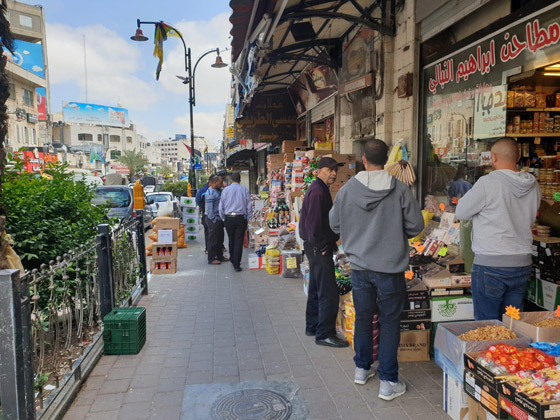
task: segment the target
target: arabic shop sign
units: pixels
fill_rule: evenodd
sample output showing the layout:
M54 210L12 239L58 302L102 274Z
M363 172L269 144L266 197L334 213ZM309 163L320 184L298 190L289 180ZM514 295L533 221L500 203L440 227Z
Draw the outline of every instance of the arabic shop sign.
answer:
M268 96L255 96L251 104L243 112L244 116L236 121L236 139L249 139L255 142L279 142L285 140L295 139L296 133L296 114L288 93L280 95Z
M548 64L554 61L560 60L560 1L536 13L528 16L501 30L489 35L477 43L472 44L455 53L429 65L424 68L428 92L432 94L448 93L458 91L477 84L489 83L493 85L501 84L502 71L521 65L526 70Z

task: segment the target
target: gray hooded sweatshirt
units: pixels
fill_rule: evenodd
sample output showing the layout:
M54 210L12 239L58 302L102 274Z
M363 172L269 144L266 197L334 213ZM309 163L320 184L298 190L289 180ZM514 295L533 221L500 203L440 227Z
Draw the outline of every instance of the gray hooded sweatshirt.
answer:
M406 185L394 178L385 171L365 171L359 173L344 185L337 195L329 215L330 226L333 231L340 234L344 251L347 255L353 270L372 271L386 273L400 273L407 269L409 262L409 248L408 239L418 235L424 228L423 217L417 202Z
M460 199L456 209L456 217L460 220L473 219L472 244L472 249L475 255L474 263L482 266L499 267L520 267L532 265L532 236L531 227L535 220L540 202L541 194L535 177L525 172L517 172L510 170L496 170L480 178L466 195Z

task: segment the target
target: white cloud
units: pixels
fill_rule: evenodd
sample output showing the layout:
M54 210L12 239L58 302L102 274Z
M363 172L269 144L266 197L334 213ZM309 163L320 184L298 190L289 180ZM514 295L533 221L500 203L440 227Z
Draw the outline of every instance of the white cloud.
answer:
M86 38L88 93L88 102L112 105L119 103L125 108L146 109L161 98L155 82L146 82L134 75L140 62L140 52L137 46L102 25L83 26L74 28L63 24L47 24L49 72L51 85L72 83L78 86L85 92L84 53L84 34Z
M168 22L173 26L177 28L183 35L186 45L191 48L193 68L201 54L210 49L229 47L229 33L231 26L228 13L223 13L216 16L211 21L194 21ZM201 59L196 70L196 104L201 105L224 105L229 100L231 75L227 67L216 69L211 67L216 58L216 54L212 53ZM187 93L187 88L177 79L175 75L186 76L184 49L180 39L170 36L164 43L164 62L160 78L161 85L168 91L181 94ZM221 53L224 62L230 64L231 56L230 51L225 51Z
M214 146L218 146L223 136L224 116L224 112L214 112L210 113L200 112L194 112L194 134L197 136L202 136L211 141ZM180 116L175 119L175 123L183 128L182 132L190 133L190 120L189 116Z

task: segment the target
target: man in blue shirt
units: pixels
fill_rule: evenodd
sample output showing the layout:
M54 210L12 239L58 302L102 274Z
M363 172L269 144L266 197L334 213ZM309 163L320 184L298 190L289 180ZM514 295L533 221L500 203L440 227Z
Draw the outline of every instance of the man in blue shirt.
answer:
M248 221L252 214L252 202L250 194L246 187L240 185L240 173L232 173L231 178L232 184L223 190L219 207L220 217L224 220L229 240L229 247L230 259L236 272L242 271L240 265L242 256L243 244Z
M196 203L199 208L202 215L202 224L204 228L205 250L206 254L208 254L208 228L206 224L205 217L205 196L209 187L209 183L208 182L198 190L195 199Z
M223 255L224 225L219 213L219 209L221 194L220 190L221 190L223 184L223 180L220 176L214 175L210 177L208 184L210 184L205 197L205 219L208 229L208 244L207 248L208 254L208 263L210 264L217 265L224 261L228 261Z

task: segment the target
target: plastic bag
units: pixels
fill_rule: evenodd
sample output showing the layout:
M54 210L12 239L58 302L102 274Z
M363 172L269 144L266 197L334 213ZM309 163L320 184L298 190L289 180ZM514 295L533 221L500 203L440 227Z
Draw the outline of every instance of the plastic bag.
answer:
M173 215L173 202L169 201L165 201L157 203L158 207L158 217L172 217Z
M281 276L284 278L299 278L302 276L301 272L302 252L299 250L285 250L281 252L282 256L282 272Z

